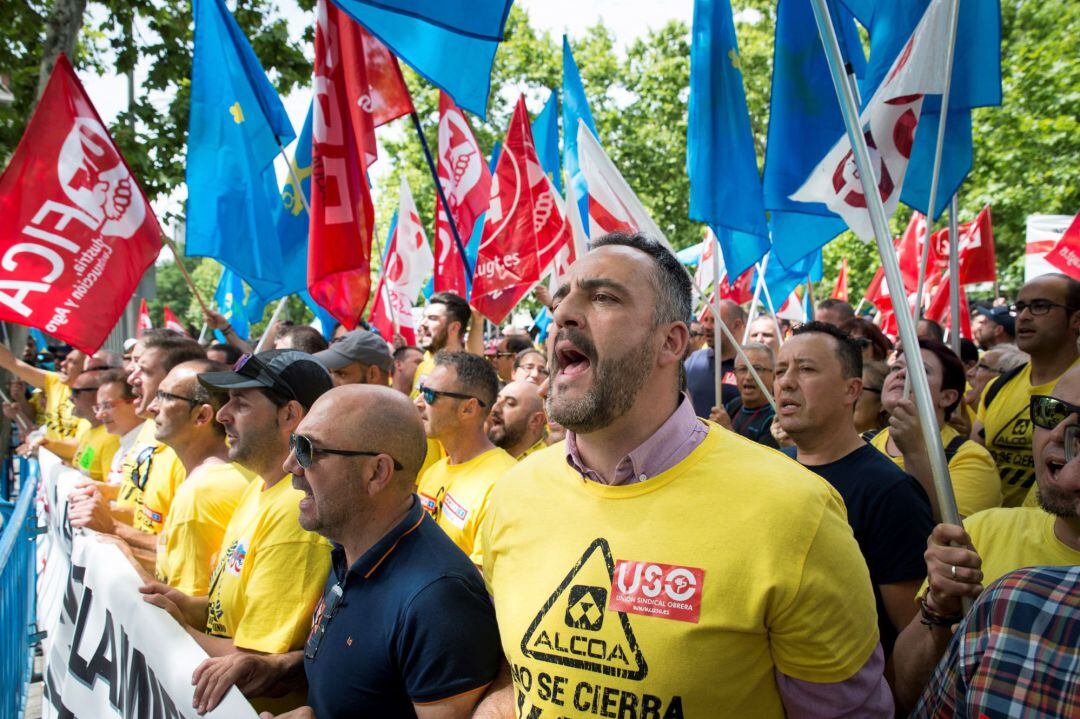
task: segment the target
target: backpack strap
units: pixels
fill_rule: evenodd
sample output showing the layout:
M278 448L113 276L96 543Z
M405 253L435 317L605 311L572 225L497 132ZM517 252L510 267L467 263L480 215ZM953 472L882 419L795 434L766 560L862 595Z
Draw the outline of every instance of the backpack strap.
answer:
M865 442L870 443L874 438L882 430L876 429L872 430L868 430L864 432L860 436Z
M1019 366L999 376L990 386L986 391L985 398L983 404L988 409L994 399L998 395L1005 385L1022 372L1028 363L1024 363Z
M944 450L946 461L946 465L950 463L965 442L969 441L969 438L959 434L951 440Z

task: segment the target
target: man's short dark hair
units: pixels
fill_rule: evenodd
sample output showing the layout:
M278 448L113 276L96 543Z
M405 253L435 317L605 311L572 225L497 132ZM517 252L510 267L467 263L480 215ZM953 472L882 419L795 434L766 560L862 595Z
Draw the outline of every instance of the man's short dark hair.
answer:
M233 345L222 343L214 343L207 348L207 352L212 351L218 351L224 353L225 357L225 363L230 366L234 364L239 360L243 353L239 348Z
M931 333L935 336L932 338L940 342L944 342L944 328L936 321L924 317L919 320L920 326L925 322L925 326L929 328Z
M466 352L450 352L443 350L435 354L435 366L447 366L455 369L461 392L476 397L485 405L480 409L485 416L489 412L497 397L499 386L498 376L492 364L482 357Z
M99 387L109 384L115 383L121 385L123 389L122 399L135 399L135 394L133 388L127 381L127 372L121 369L110 369L102 372L99 377L100 382Z
M793 330L792 336L815 333L827 334L835 340L837 347L837 355L841 364L842 374L845 379L861 378L863 370L863 361L861 349L850 335L832 324L818 321L801 324Z
M403 361L408 353L408 352L413 351L423 354L423 350L416 346L408 345L399 348L394 351L392 357L394 361Z
M326 350L329 344L318 330L308 325L294 325L285 329L278 335L278 339L291 338L293 349L311 354Z
M827 298L820 301L816 308L820 310L835 310L840 316L840 322L842 323L854 317L855 315L853 307L847 302L843 300L835 298Z
M524 350L533 348L534 346L528 337L519 335L512 335L503 338L506 342L506 351L514 353L515 355Z
M966 389L966 374L962 361L948 346L941 342L932 340L919 339L919 347L926 350L934 355L942 365L943 369L942 390L952 389L957 391L957 399L945 409L944 418L948 420L962 400Z
M978 348L974 342L967 338L961 338L960 347L960 358L964 364L978 361L979 357L979 352Z
M144 350L154 349L160 351L163 356L162 360L164 371L168 372L181 363L198 359L206 359L206 354L204 348L192 339L176 333L166 334L145 335L141 340Z
M468 329L471 316L471 310L467 301L457 294L450 292L438 292L431 295L429 299L429 304L443 304L446 308L446 312L450 322L458 322L460 325L460 332L463 337Z
M631 234L617 232L607 234L592 241L592 250L604 246L624 246L636 249L651 257L656 265L655 280L657 299L653 317L654 326L672 322L681 322L692 315L692 287L690 279L685 269L673 254L662 244L639 233Z

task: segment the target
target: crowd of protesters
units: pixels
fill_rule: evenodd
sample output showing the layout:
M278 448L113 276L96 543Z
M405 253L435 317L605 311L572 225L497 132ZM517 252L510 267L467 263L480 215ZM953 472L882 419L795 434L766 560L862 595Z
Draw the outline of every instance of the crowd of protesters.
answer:
M452 292L430 296L413 345L360 328L327 339L309 326L271 327L270 349L256 354L220 314L206 318L228 341L207 346L169 330L149 330L114 353L16 356L0 348L0 366L13 375L4 412L26 440L19 453L47 449L87 476L68 506L71 523L116 544L142 575L144 599L173 616L210 657L194 671L195 709L203 714L236 686L264 716L397 718L686 717L1078 716L1077 634L1080 629L1080 283L1064 275L1044 275L1020 287L1014 302L977 307L959 357L936 322L919 322L919 347L962 526L943 523L904 350L843 300L824 300L807 322L794 325L723 299L717 312L731 334L718 337L713 313L693 308L690 278L669 251L642 236L614 234L596 240L553 295L539 291L555 318L545 342L512 327L485 343L482 319Z

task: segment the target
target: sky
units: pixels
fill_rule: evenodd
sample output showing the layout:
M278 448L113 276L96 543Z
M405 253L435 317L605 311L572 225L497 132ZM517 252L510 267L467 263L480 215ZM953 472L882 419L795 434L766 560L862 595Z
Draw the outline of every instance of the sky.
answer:
M566 33L573 39L584 35L587 29L601 20L612 30L618 47L624 48L635 39L676 19L681 20L689 26L692 20L693 0L530 0L517 0L516 4L528 12L532 25L540 31L546 30L556 37ZM85 69L78 73L104 122L111 123L127 105L127 78L120 75L99 76ZM301 130L310 100L310 90L303 88L281 98L297 133ZM294 30L294 37L299 38L306 23L313 22L313 15L299 10L293 0L279 0L279 5ZM167 197L153 203L160 217L167 210L178 212L185 192L180 190ZM285 161L278 161L278 177L283 181L286 170ZM145 77L146 67L137 68L135 75L137 92L140 77ZM166 106L167 97L157 98L163 111ZM233 0L226 0L231 9Z

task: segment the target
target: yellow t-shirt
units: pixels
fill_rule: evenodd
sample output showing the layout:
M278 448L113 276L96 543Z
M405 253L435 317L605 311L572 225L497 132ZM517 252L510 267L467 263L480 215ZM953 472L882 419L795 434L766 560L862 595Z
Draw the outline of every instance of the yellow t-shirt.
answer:
M1032 451L1032 426L1029 415L1030 396L1038 394L1047 395L1052 393L1058 379L1035 387L1030 384L1031 368L1030 362L1022 371L1003 386L991 403L989 409L985 405L986 392L1001 379L992 379L983 391L977 415L984 428L986 447L990 452L998 468L1004 507L1015 507L1021 505L1035 481L1034 462ZM1074 368L1080 359L1072 364Z
M291 474L267 489L259 477L248 484L229 522L210 581L207 632L215 636L231 637L237 647L269 653L282 653L302 647L310 629L313 610L322 593L330 567L330 546L327 540L302 528L298 522L299 502L305 495L291 486Z
M158 579L189 595L204 596L208 594L211 569L215 565L225 532L233 513L249 483L255 479L255 475L239 464L226 462L202 467L178 487L159 538L157 553L156 573Z
M410 394L410 398L415 399L419 394L419 386L431 372L435 366L435 362L434 355L429 352L425 351L424 356L421 362L418 366L414 375L412 390Z
M457 546L477 564L481 564L483 559L479 536L480 527L487 508L489 495L494 484L508 469L516 464L516 460L501 448L493 448L461 464L451 465L449 457L443 458L425 473L419 484L418 493L422 504Z
M141 499L149 473L151 457L158 444L154 437L155 429L153 420L146 420L140 427L134 443L123 458L121 465L122 484L116 502L117 506L135 508Z
M87 431L82 434L72 462L74 467L95 481L104 481L108 475L113 458L120 446L120 439L118 435L109 434L103 424L95 427L88 427Z
M702 717L784 717L784 710L773 670L803 681L830 683L850 679L866 662L879 643L875 602L868 570L853 536L840 495L826 481L779 453L711 424L707 438L680 463L644 482L612 487L587 480L568 466L562 442L523 459L495 485L482 530L485 580L494 599L503 649L512 669L520 716L572 716L617 715L619 705L635 708L639 715Z
M962 517L970 516L980 511L1001 506L1002 499L1000 482L995 464L989 452L975 441L967 441L962 444L949 462L948 467L955 495L958 512ZM885 428L872 438L870 444L887 456L903 470L904 460L903 455L893 456L888 454L886 447L889 435L889 428ZM947 425L942 428L940 433L942 445L946 447L960 434L952 427Z
M427 450L424 462L417 475L417 484L421 482L425 473L429 469L446 456L445 449L439 441L431 438L427 438Z
M129 507L133 509L133 526L141 531L152 534L160 532L176 489L186 477L186 470L174 451L154 438L155 428L153 420L145 420L134 444L125 457L121 466L123 481L116 502L118 506Z
M987 586L1005 574L1020 568L1034 566L1068 566L1080 564L1080 551L1075 550L1062 543L1054 533L1055 517L1039 509L1018 507L986 510L964 520L964 527L972 539L972 544L981 558L982 586ZM925 594L928 584L924 582L918 596Z
M44 415L45 437L51 440L70 440L76 437L78 425L81 420L74 415L71 388L62 382L58 373L52 372L45 372L45 385L43 389L44 399Z
M517 458L520 461L534 453L547 447L546 438L542 436L536 443L524 451L521 456Z

